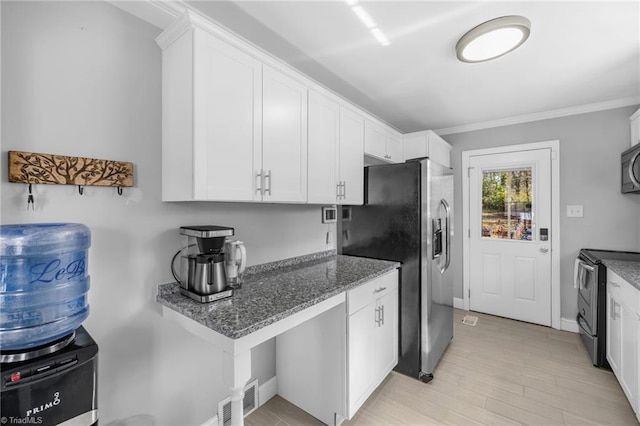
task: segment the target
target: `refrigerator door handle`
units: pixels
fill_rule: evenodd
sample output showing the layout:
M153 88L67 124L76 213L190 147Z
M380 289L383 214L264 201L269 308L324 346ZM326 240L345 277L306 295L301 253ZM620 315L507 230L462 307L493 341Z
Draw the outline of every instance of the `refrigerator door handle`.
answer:
M450 207L448 203L445 199L441 199L440 203L443 207L445 211L445 236L446 258L445 265L440 268L442 274L449 268L451 259L451 255L450 251L451 247L450 226L451 215L451 211Z

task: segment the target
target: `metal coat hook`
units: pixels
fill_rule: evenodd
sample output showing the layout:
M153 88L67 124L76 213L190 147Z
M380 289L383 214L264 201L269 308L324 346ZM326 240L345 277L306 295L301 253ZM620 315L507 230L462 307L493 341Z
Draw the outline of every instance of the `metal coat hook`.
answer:
M122 196L123 195L123 191L122 187L117 187L117 191L118 195Z
M27 206L27 210L32 209L30 210L35 210L34 195L33 197L32 190L32 185L30 182L28 185L28 195Z
M84 187L82 185L78 185L78 190L80 195L83 195Z

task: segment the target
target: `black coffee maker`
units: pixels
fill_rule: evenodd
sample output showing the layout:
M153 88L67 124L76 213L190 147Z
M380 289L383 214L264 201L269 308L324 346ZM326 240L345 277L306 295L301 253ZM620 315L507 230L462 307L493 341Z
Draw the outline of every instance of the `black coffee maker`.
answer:
M180 276L178 280L181 286L180 290L182 294L203 303L222 299L231 296L233 291L227 287L227 281L225 269L225 255L224 250L226 238L234 235L234 229L229 227L209 225L205 226L180 226L180 234L184 236L180 256Z

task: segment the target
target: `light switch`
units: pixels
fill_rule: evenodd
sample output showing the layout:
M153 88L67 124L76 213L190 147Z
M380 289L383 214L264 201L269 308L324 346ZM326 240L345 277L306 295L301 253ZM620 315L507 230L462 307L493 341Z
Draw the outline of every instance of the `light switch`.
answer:
M567 214L566 212L567 217L570 217L579 218L583 217L583 206L581 205L567 205Z

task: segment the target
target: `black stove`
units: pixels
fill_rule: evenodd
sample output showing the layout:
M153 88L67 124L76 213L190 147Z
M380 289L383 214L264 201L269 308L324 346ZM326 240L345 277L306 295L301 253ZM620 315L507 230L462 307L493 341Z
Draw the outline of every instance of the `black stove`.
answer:
M98 346L85 329L81 326L71 334L46 345L22 351L0 351L1 401L1 409L3 424L36 424L45 426L65 424L77 426L90 426L98 424L97 393L97 362Z
M582 249L580 253L583 255L593 263L598 264L602 263L602 260L606 260L635 261L640 262L640 253L636 252L616 251L609 250L591 249Z
M609 260L630 261L640 261L640 253L632 252L592 249L581 249L574 266L574 285L578 290L578 313L576 317L580 335L587 349L593 365L598 367L609 368L606 356L606 297L607 269L603 261Z

